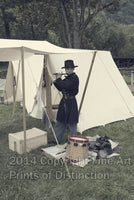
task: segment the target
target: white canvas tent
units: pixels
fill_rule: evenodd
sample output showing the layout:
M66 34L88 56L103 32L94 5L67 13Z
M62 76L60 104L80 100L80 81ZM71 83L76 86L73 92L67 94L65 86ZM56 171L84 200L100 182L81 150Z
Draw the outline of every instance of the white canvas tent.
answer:
M64 61L67 59L73 59L78 68L75 70L78 75L80 80L79 93L77 96L78 108L81 104L81 108L79 116L78 130L82 132L87 129L92 127L104 125L111 122L128 119L134 116L134 98L114 62L110 52L106 51L81 50L75 49L67 49L55 46L45 41L35 41L13 40L0 39L0 61L10 61L10 66L12 66L18 83L17 90L20 94L15 95L17 100L23 96L23 99L24 109L25 105L29 114L34 117L41 118L42 107L47 107L49 112L51 109L51 104L53 105L58 104L61 98L61 94L57 90L51 83L54 79L53 73L57 72L61 72L61 67L64 66ZM46 88L42 88L42 76L44 64L44 59L45 61L46 79L51 87L46 92ZM51 112L51 118L55 118L55 112ZM22 66L18 77L17 75L19 66ZM23 110L25 116L25 109Z

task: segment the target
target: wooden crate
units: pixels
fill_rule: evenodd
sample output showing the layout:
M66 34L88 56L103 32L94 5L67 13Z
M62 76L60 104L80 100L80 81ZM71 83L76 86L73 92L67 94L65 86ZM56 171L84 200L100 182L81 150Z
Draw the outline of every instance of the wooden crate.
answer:
M26 152L30 152L30 151L39 147L47 144L47 132L41 130L36 128L33 128L26 131ZM8 135L9 145L9 149L10 149L19 153L19 154L23 154L24 152L24 131L20 132L14 133L9 133Z

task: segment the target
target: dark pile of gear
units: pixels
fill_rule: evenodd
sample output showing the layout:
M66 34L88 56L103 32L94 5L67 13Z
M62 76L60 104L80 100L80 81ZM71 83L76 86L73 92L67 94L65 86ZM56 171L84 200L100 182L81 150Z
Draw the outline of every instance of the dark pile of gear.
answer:
M96 159L105 158L110 155L114 153L118 153L119 155L119 146L117 145L116 147L112 148L111 141L112 141L109 137L105 136L100 136L100 137L95 140L97 141L90 141L89 146L89 151L93 151L93 152L97 153L97 155Z

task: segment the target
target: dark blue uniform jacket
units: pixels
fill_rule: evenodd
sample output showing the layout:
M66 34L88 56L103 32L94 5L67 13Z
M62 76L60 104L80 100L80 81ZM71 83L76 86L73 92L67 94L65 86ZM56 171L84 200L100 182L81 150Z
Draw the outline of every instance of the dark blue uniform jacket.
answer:
M62 80L61 78L56 79L54 82L55 87L60 91L62 92L63 96L63 97L60 102L57 115L57 119L58 121L70 124L73 124L78 122L78 109L76 100L75 95L77 95L78 91L79 84L79 80L78 76L74 73L71 74L67 76Z

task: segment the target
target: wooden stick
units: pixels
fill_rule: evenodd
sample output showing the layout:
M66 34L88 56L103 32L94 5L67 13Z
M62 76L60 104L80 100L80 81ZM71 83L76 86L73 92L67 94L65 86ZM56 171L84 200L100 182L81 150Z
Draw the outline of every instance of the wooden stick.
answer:
M85 95L87 88L89 80L92 70L95 59L97 51L95 51L93 55L93 56L90 68L89 67L89 71L86 82L83 93L82 98L80 104L78 113L79 113L80 116L80 113L83 103Z
M24 136L24 153L26 153L26 148L27 150L26 145L26 120L25 105L25 80L24 65L24 47L22 47L21 50L21 56L22 70L22 86L23 100L23 122Z
M52 119L52 100L51 87L51 83L52 83L50 78L46 63L47 63L47 56L45 56L44 59L44 63L45 75L46 89L46 107L47 113L50 119L51 121Z
M59 147L59 142L58 141L54 130L51 122L46 110L45 109L44 107L44 111L46 115L48 120L53 134L57 144Z
M19 78L20 66L20 60L19 62L19 66L17 76L16 88L15 92L15 96L13 108L12 117L13 118L15 111L16 101L17 91Z
M55 138L56 142L59 148L59 142L58 141L54 130L52 124L46 111L44 107L44 110L46 114L48 120L51 127L52 132ZM65 161L64 162L64 158L63 161L65 165L66 170L70 179L72 180L69 170Z
M14 79L14 75L13 64L11 62L11 67L12 79L13 93L13 105L15 101L15 88Z

